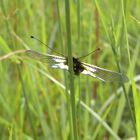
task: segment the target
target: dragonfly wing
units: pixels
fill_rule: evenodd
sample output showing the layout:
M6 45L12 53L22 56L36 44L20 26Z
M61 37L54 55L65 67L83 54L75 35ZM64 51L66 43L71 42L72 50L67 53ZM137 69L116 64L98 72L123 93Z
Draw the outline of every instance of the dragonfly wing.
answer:
M99 79L106 82L128 82L128 78L124 74L112 71L105 69L92 65L85 63L82 62L82 66L83 65L85 69L82 73L88 75L90 75L91 76Z
M35 51L31 50L28 50L25 52L27 56L33 59L37 60L41 62L48 63L52 68L65 69L67 70L68 68L66 64L66 60L67 61L65 57L55 56L56 55L45 54L39 53Z

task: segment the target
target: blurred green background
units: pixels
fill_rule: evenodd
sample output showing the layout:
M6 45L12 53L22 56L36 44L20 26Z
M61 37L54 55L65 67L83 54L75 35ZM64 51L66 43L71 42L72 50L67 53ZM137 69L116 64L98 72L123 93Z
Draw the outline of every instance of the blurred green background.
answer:
M120 0L116 1L112 0L108 1L104 0L71 0L69 5L70 11L70 20L69 25L66 18L68 11L67 0L39 0L41 1L25 0L20 1L16 0L0 0L0 139L3 140L54 140L68 140L76 139L81 140L126 139L140 139L140 103L140 63L139 59L140 47L140 0ZM74 77L74 84L75 106L76 114L75 118L76 125L72 126L71 108L68 91L69 85L69 73L61 70L52 69L47 64L43 64L34 60L27 58L25 54L16 51L30 49L43 53L56 54L54 52L38 42L30 38L31 35L34 35L54 50L66 56L68 53L67 33L71 36L72 52L73 56L78 57L85 55L99 47L101 51L93 53L82 61L115 71L119 71L126 74L130 81L126 83L119 83L114 81L113 83L106 83L88 76L82 75ZM71 27L71 32L67 32L67 26Z

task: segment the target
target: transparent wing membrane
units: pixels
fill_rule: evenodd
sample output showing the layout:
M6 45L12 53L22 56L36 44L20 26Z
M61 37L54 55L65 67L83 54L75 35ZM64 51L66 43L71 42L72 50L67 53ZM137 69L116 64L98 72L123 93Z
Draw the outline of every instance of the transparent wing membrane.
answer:
M92 65L86 63L82 63L85 69L82 73L88 75L92 76L93 77L97 78L103 81L110 82L128 82L128 78L123 74L121 73L115 72L105 69Z
M52 66L59 63L65 63L66 62L66 58L65 57L61 57L53 55L39 53L35 51L31 50L28 50L25 52L27 56L31 58L39 61L44 63L48 63Z

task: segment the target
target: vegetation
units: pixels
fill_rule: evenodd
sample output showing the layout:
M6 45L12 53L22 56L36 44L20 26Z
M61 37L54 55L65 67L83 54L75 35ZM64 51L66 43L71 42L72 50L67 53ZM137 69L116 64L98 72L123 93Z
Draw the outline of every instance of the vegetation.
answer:
M139 86L140 82L140 62L138 61L140 50L140 1L121 0L115 1L98 0L93 1L89 0L75 0L71 1L55 0L50 1L40 0L41 1L26 0L18 1L0 0L0 88L0 139L5 140L45 140L97 140L108 139L112 140L129 139L131 138L140 140L140 90ZM82 61L108 69L126 74L129 79L128 83L117 83L119 82L106 83L91 77L83 75L74 76L72 65L72 55L78 57L86 55L97 48L100 48L100 50L82 59ZM68 57L70 69L70 72L50 68L48 64L35 61L27 57L24 51L29 49L44 53L53 54L57 52ZM50 47L49 48L37 41L30 38L32 34Z

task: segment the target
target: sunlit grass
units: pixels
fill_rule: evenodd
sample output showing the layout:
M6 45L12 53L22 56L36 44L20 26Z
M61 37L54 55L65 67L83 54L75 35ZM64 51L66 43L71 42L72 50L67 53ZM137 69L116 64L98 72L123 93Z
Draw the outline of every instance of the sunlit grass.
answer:
M128 139L131 137L135 138L140 139L139 128L140 130L140 96L139 98L140 91L139 86L140 76L139 74L140 64L138 60L140 51L139 14L139 9L140 1L134 2L129 1L125 3L110 1L97 1L93 2L89 1L70 1L70 17L68 17L67 1L29 1L25 0L21 1L15 1L1 0L0 3L1 8L0 13L1 18L0 25L0 87L0 133L1 139L40 139L55 140L80 139L84 140L103 139ZM60 70L51 69L48 65L30 59L24 54L24 50L31 49L41 52L53 54L55 53L38 42L30 38L31 35L34 35L56 51L66 56L71 60L72 55L79 57L84 55L96 49L96 36L95 31L97 27L99 28L99 46L101 50L96 61L97 65L104 68L124 73L129 77L129 82L124 84L116 83L104 83L96 79L82 75L80 77L72 76L74 72L64 72ZM99 26L96 27L95 9L95 5L98 10L99 16ZM94 64L93 55L82 60ZM96 87L96 97L93 97L95 87ZM97 86L92 86L96 83Z

